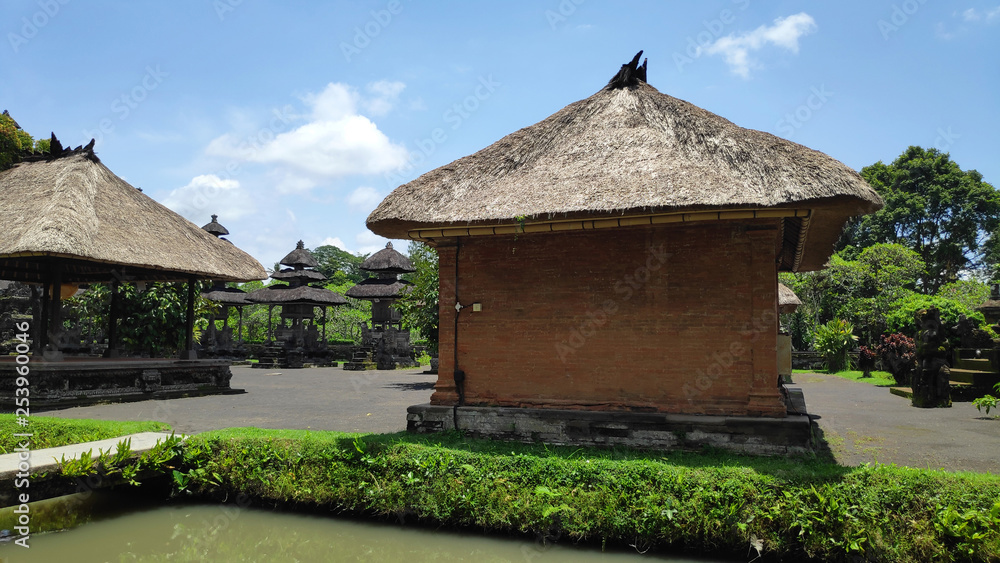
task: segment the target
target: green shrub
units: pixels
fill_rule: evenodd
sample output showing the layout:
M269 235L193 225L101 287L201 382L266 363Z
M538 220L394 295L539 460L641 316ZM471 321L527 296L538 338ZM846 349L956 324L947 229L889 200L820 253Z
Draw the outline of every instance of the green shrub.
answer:
M983 397L977 398L972 402L981 413L984 408L987 415L988 415L991 409L997 409L1000 399L988 394ZM1000 394L1000 383L997 383L994 387L998 394Z
M858 338L853 335L853 325L845 320L836 319L817 327L814 336L814 347L823 357L829 371L834 373L850 368L850 351L854 348Z
M893 303L891 311L886 318L886 323L890 331L897 332L916 337L918 330L915 315L918 311L935 307L940 311L942 325L949 328L955 326L958 322L960 315L964 315L975 323L980 328L986 328L986 322L982 313L970 310L959 301L942 297L917 294L913 294Z

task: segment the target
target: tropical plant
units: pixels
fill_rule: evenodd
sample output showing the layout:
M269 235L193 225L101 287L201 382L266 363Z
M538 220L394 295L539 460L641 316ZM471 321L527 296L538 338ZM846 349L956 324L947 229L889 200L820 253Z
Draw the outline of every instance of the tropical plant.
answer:
M436 356L438 345L439 312L438 307L439 287L438 264L438 255L436 249L421 242L412 242L408 248L409 258L417 271L410 275L413 290L395 304L401 310L404 327L417 329L422 337L426 339L431 353Z
M919 328L915 316L921 310L936 308L940 311L942 325L946 327L955 327L963 314L979 328L985 329L987 324L982 313L970 310L960 302L955 300L936 296L913 294L894 302L885 320L888 330L892 332L899 332L916 337ZM958 342L952 342L953 346Z
M818 327L815 332L813 341L814 347L824 358L828 371L835 373L850 368L850 353L859 338L853 335L853 325L845 320L835 319Z
M858 368L863 372L862 377L871 377L871 371L873 371L875 367L875 363L878 356L874 350L866 346L860 346L858 352L859 357L858 362Z
M898 384L904 385L908 384L910 375L915 365L915 355L916 347L914 339L900 333L894 333L882 336L881 341L876 350L881 358L883 367L891 374Z
M987 415L988 415L991 409L997 409L1000 399L988 394L984 396L976 399L972 402L981 413L984 408ZM1000 395L1000 383L997 383L994 387L995 391Z

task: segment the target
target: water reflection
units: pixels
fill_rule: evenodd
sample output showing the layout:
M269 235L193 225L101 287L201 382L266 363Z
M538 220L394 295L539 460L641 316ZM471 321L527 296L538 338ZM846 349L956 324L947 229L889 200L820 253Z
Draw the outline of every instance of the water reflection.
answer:
M462 561L546 563L635 562L642 560L682 562L695 560L658 556L644 557L632 552L601 552L595 548L583 549L563 545L545 546L523 540L497 538L308 515L242 508L235 505L185 505L161 506L147 510L134 511L94 521L73 530L31 535L29 550L7 544L0 547L0 559L6 563L37 562L214 562L298 561L305 562L458 562Z

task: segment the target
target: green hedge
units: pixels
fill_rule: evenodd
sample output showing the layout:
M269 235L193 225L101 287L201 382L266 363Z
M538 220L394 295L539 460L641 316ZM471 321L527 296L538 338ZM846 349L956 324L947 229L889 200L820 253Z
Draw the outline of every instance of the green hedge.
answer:
M881 465L847 468L816 458L760 458L717 452L695 454L561 448L464 439L456 435L355 435L327 432L232 429L199 435L186 444L184 468L174 478L186 492L219 497L242 492L272 505L308 506L339 512L421 520L431 524L580 541L743 557L754 549L792 561L808 557L826 561L865 559L887 561L992 561L1000 557L1000 476L933 471Z

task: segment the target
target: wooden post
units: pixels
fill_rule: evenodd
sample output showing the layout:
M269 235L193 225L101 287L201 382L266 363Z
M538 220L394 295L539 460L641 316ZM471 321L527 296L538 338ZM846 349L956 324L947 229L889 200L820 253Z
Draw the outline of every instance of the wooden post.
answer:
M194 313L195 289L196 279L192 276L188 281L186 321L186 348L181 357L190 360L197 359L197 353L194 348Z
M118 344L117 339L117 329L120 304L120 282L116 280L111 283L111 297L107 337L108 337L108 345L103 355L106 358L113 358L118 356L117 348Z

